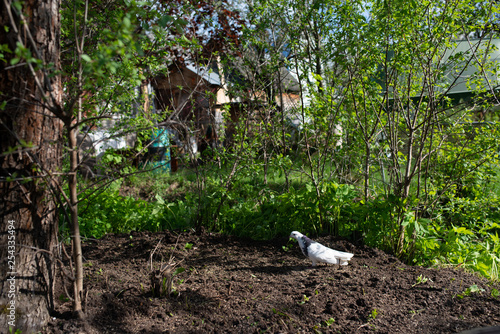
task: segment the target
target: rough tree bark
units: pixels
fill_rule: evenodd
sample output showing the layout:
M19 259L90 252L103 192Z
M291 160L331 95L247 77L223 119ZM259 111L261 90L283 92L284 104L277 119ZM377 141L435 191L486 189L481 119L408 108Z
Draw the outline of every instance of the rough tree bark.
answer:
M8 332L9 325L26 333L36 332L49 320L49 311L53 306L53 288L55 281L55 263L52 255L56 253L58 222L57 206L53 194L57 179L52 176L62 168L61 149L62 121L53 113L61 106L62 89L60 77L56 75L48 76L59 68L60 17L59 12L60 0L27 0L23 2L24 20L20 18L10 0L0 0L0 45L8 45L10 50L16 50L16 43L20 43L29 49L33 57L43 61L44 66L50 64L51 70L43 69L21 58L19 64L11 65L10 59L14 57L14 53L4 53L6 61L0 60L0 117L0 325L0 332Z

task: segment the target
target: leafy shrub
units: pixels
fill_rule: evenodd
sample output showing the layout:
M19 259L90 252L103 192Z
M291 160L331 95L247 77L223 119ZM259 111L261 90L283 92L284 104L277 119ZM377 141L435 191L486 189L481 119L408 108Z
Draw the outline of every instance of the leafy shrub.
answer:
M260 198L244 200L240 198L230 206L225 206L220 216L224 217L222 225L224 232L251 237L255 239L267 239L277 236L288 236L292 230L299 230L305 233L318 234L334 230L335 223L342 227L342 213L344 209L352 200L356 194L353 188L347 185L341 185L332 182L321 185L320 190L321 198L317 196L316 190L310 183L298 189L291 187L289 192L279 194L269 191L260 193ZM324 220L322 224L320 217Z
M455 198L441 208L440 218L428 222L425 235L416 241L418 251L415 255L414 262L421 264L449 264L463 267L480 273L484 276L495 280L499 279L498 267L500 263L500 240L499 236L500 228L500 220L499 199L495 197L487 197L480 199L472 200L465 198Z
M425 265L448 265L459 266L477 272L486 277L496 280L500 279L498 270L500 263L500 205L498 197L491 196L473 200L467 198L455 197L450 199L436 210L432 218L415 218L414 212L404 212L403 226L405 230L405 239L404 258L412 264ZM351 210L351 219L355 222L347 226L348 229L359 230L363 233L365 243L370 246L385 250L391 251L397 239L399 228L395 222L398 211L402 206L397 198L390 196L377 198L366 203L362 201L344 207L344 211ZM416 203L416 199L407 199Z
M116 189L109 188L102 191L94 193L95 190L89 189L80 196L79 209L79 219L80 229L82 236L87 237L99 238L108 233L126 233L137 230L144 230L157 231L169 227L168 224L166 211L169 208L159 196L155 202L149 202L128 196L121 196ZM62 220L63 224L62 227L63 233L68 230L63 216Z

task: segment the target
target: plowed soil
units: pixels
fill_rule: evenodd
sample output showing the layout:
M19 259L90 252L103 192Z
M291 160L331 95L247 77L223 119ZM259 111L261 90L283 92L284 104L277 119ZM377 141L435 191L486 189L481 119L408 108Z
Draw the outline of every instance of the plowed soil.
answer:
M321 265L310 269L311 263L301 253L297 243L284 239L257 241L215 234L208 234L163 232L159 233L133 233L129 235L109 235L99 240L84 242L86 296L85 301L86 320L71 319L71 305L60 288L56 314L43 333L310 333L455 333L474 328L500 325L500 298L493 296L500 286L456 268L432 269L405 265L396 258L381 251L328 236L315 239L332 248L355 253L354 258L348 266ZM171 277L177 267L186 269L173 277L171 294L166 296L160 283L158 292L153 293L153 283L162 282L162 274L151 275L152 271L158 270L170 263L175 265L164 271L163 277Z

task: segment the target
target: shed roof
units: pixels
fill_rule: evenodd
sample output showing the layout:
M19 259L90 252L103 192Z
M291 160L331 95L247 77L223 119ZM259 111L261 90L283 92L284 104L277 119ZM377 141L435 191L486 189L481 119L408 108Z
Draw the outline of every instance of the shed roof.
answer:
M205 66L198 66L191 63L186 63L186 68L190 71L194 73L202 78L210 84L213 85L217 86L221 86L221 82L219 74L214 71L211 69Z
M483 67L487 64L491 64L496 67L500 64L500 39L484 39L482 40L469 40L457 41L457 45L449 50L445 53L440 65L445 66L449 65L446 75L446 79L450 84L453 83L453 86L449 89L448 94L457 94L470 93L471 89L467 87L470 79L474 76L481 76L480 83L485 84L487 80L495 88L499 82L499 74L496 68L488 69L483 72Z
M466 95L471 93L474 88L470 86L474 77L477 78L476 85L483 84L488 84L492 87L497 87L500 83L500 39L472 39L454 41L454 45L448 48L444 53L440 59L436 61L435 66L444 70L441 85L435 88L449 95L458 94ZM386 92L385 82L383 79L386 73L380 72L381 76L376 80L382 85L382 91ZM389 60L393 57L394 51L388 51ZM392 91L392 87L389 87L389 91Z

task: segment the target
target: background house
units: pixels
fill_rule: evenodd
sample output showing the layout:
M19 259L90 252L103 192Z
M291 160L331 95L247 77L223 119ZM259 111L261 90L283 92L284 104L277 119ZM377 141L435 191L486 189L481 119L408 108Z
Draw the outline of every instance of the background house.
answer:
M441 82L435 82L436 86L432 88L444 94L452 99L456 103L466 100L470 100L476 93L476 88L481 87L487 88L490 91L498 91L500 84L500 73L498 73L498 65L500 62L500 39L496 38L487 38L483 39L472 39L455 41L455 45L450 46L444 51L442 55L435 55L435 68L441 70L443 74L441 78ZM383 93L388 92L392 98L394 94L393 87L386 87L385 79L388 74L380 67L380 76L377 81L381 86ZM388 55L389 60L393 59L394 52L389 50ZM423 90L423 96L426 97L426 90ZM420 95L415 94L414 98L420 98Z
M137 101L133 106L134 112L164 114L165 118L160 120L160 132L151 133L151 142L147 149L149 153L141 157L149 162L153 160L167 165L172 158L172 169L176 171L179 161L199 161L208 150L217 148L222 145L228 149L232 147L236 125L242 117L248 117L250 122L257 122L262 116L262 111L271 109L275 112L285 112L288 117L293 118L292 111L300 97L300 88L296 79L285 67L281 68L278 76L279 80L272 83L274 90L268 91L259 88L239 94L230 94L236 84L242 87L249 87L256 77L239 63L231 63L223 65L217 61L207 65L190 63L172 65L162 74L145 81L136 89ZM119 152L135 147L136 136L132 133L114 135L110 130L120 119L121 115L117 114L100 127L83 133L80 140L88 147L93 147L92 152L99 157L110 148ZM164 139L167 134L170 140ZM168 144L168 149L162 146Z
M154 95L154 112L161 113L165 112L166 117L165 122L172 137L172 144L178 148L178 154L194 157L199 151L203 151L209 147L216 147L218 135L216 129L220 127L223 118L213 109L217 102L218 93L222 87L219 75L207 66L197 66L190 63L183 65L173 64L166 73L156 77L150 81Z
M281 111L288 112L295 107L300 97L300 87L293 75L284 67L280 68L279 82L274 83L281 85L280 90L276 89L270 94L261 89L247 89L255 79L251 73L245 72L244 67L236 61L223 64L219 60L208 65L196 65L189 63L182 66L178 65L171 66L168 73L152 79L150 83L155 96L154 101L155 112L166 112L168 118L167 123L173 139L173 143L178 149L178 153L182 155L188 154L192 159L198 154L202 156L207 149L215 149L221 145L228 149L232 147L236 125L242 117L248 117L250 122L258 121L261 111L270 105L274 106L274 112ZM235 86L242 88L237 95ZM281 96L276 95L281 91Z

